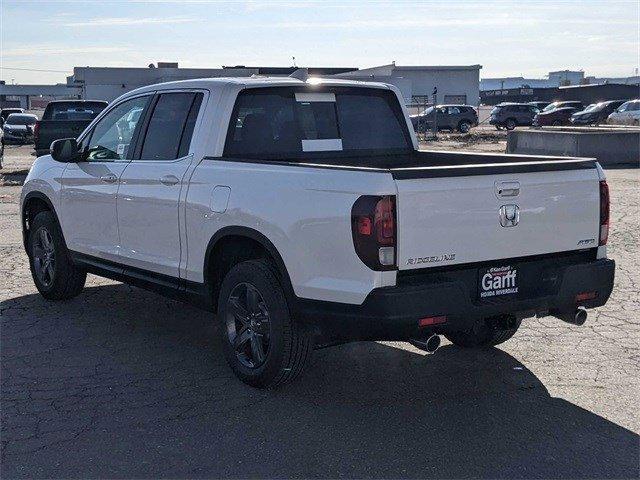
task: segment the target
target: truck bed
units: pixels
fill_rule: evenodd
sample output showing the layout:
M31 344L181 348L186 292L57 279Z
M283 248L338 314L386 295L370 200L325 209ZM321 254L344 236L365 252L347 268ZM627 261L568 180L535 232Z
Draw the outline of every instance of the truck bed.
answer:
M544 171L555 171L596 168L596 160L590 158L489 153L463 152L450 152L423 150L405 154L348 156L334 152L315 153L313 158L302 156L286 159L265 156L258 158L215 158L217 160L288 165L323 168L358 169L372 171L390 172L395 179L480 175L496 173L510 173Z

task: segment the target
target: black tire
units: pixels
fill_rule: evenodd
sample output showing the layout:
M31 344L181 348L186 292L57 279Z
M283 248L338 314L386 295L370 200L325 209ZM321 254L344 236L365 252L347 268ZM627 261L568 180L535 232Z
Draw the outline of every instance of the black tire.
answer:
M455 345L460 347L469 348L474 348L495 346L505 342L511 338L517 331L521 322L512 317L506 326L504 321L497 323L488 321L477 323L472 329L465 331L453 332L445 334L445 337Z
M468 133L471 127L471 123L463 120L464 121L459 122L457 129L460 133Z
M226 360L238 378L248 385L259 388L273 388L292 380L302 373L309 360L312 349L311 333L291 316L287 301L276 269L268 260L250 260L238 264L231 269L222 282L218 303L218 318L220 322L221 339ZM253 304L259 308L252 308L248 299L250 290L254 299L256 290L259 296ZM239 300L245 291L247 302L243 305Z
M553 126L561 126L561 122L559 120L555 120L552 125Z
M37 214L30 226L28 244L28 252L30 268L35 285L42 296L49 300L65 300L77 296L83 289L86 279L86 271L75 266L69 255L60 227L53 213L46 211ZM43 262L44 238L48 238L48 262Z
M516 121L513 119L507 119L504 126L508 130L513 130L517 125Z

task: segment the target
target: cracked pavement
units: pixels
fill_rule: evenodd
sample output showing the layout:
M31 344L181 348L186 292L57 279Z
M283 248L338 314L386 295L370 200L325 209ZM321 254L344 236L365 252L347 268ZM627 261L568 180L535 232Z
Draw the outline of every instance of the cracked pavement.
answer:
M608 305L591 312L584 327L570 326L550 317L526 320L514 338L499 347L482 351L460 350L446 343L435 355L426 355L403 342L357 343L315 352L310 369L297 382L275 391L257 391L238 382L224 363L212 315L185 304L91 275L82 294L69 302L49 303L36 294L22 247L18 209L19 186L10 180L0 187L0 228L1 478L181 478L212 477L505 478L639 478L639 324L639 169L608 170L612 199L612 229L609 254L617 261L616 286ZM20 150L8 151L5 166L19 173Z

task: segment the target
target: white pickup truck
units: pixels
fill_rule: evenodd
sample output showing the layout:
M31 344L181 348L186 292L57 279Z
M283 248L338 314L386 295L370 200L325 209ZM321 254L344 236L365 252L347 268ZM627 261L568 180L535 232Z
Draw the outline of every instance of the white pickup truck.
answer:
M591 159L421 151L397 90L389 85L338 80L279 78L198 79L154 85L127 93L110 104L77 139L55 140L50 154L36 159L24 185L21 202L24 240L35 284L45 299L65 300L81 293L88 272L194 301L216 312L226 359L240 380L257 387L275 386L294 377L303 369L313 349L354 340L406 340L428 351L436 351L440 334L461 347L493 346L513 336L523 318L549 314L578 325L586 321L586 309L604 305L612 291L615 263L606 257L610 199L602 168Z

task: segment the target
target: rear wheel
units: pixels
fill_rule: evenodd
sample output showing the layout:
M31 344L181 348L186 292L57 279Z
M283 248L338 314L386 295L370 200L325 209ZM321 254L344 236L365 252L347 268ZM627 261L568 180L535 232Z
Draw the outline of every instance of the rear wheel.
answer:
M86 272L74 265L70 257L57 221L53 213L46 211L36 215L30 227L29 234L28 249L30 268L35 285L42 296L50 300L63 300L75 297L82 291L86 280Z
M452 332L445 334L445 337L454 344L461 347L470 348L494 346L503 343L511 338L517 331L521 322L514 317L509 316L495 319L489 319L475 324L473 328L465 331Z
M461 133L468 133L471 127L471 123L467 121L461 121L458 125L458 131Z
M505 128L508 130L512 130L516 127L516 123L514 119L507 119L505 123Z
M268 260L251 260L240 263L232 268L223 280L218 303L218 317L221 323L221 336L226 360L238 378L249 385L260 388L274 387L292 380L300 374L308 362L312 348L311 335L306 329L291 317L285 295L276 270Z

